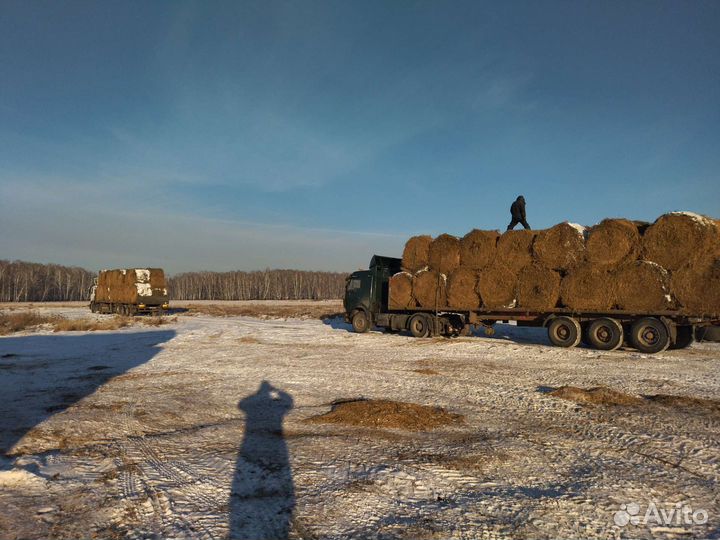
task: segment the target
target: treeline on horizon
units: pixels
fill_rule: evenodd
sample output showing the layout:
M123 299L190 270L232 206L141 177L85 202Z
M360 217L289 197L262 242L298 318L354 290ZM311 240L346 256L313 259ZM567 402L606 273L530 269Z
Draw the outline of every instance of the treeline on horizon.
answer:
M259 271L201 272L187 272L172 276L166 276L168 291L172 300L300 300L304 299L317 300L343 298L347 273L293 270L267 270ZM77 267L16 261L0 260L0 302L89 301L90 290L96 273Z

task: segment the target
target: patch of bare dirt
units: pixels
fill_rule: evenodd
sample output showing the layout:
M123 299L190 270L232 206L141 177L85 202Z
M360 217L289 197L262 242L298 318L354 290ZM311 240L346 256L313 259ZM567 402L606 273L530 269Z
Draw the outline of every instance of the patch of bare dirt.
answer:
M244 336L236 340L240 343L247 344L259 344L260 340L253 336Z
M426 368L421 368L423 369L418 369L412 370L416 373L426 375L439 375L441 374L437 371L432 369Z
M133 323L133 318L122 316L114 316L113 318L104 320L84 319L56 319L53 323L53 328L55 332L66 331L91 331L114 330L129 326Z
M344 316L342 309L342 302L338 300L337 304L323 303L315 306L310 303L286 304L251 304L235 305L213 304L187 304L187 314L201 314L221 317L238 316L243 316L265 318L312 318L324 320Z
M0 313L0 335L6 335L27 330L33 330L40 326L50 324L54 332L73 331L100 331L115 330L134 325L141 325L157 327L177 321L177 317L129 317L116 315L110 318L101 319L85 318L67 318L57 315L44 315L34 311L24 311L15 313Z
M620 392L604 386L600 386L586 389L570 386L563 386L550 392L550 395L578 403L604 405L622 405L626 406L643 404L643 398Z
M452 413L440 407L433 407L410 403L387 400L360 400L334 402L328 413L309 418L305 422L310 423L333 424L341 424L375 428L392 428L413 431L420 431L433 429L443 426L460 424L464 422L463 415Z
M0 335L5 335L33 328L43 324L52 323L58 319L53 316L42 315L34 311L26 311L18 313L0 313Z
M145 326L151 326L156 327L168 324L173 322L177 322L177 317L169 317L155 316L153 317L146 317L139 319Z
M674 395L659 394L644 396L646 400L660 405L695 411L703 411L714 414L720 415L720 400Z
M720 400L716 400L696 397L676 395L663 394L636 396L620 392L603 386L585 389L569 386L564 386L549 392L552 396L584 404L623 406L643 406L658 405L695 412L702 412L720 416Z

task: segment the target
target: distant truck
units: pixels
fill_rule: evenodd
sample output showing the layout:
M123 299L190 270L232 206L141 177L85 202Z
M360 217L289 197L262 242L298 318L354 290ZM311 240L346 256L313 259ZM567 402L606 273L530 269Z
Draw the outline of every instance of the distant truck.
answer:
M546 327L550 341L556 346L573 347L582 341L594 348L602 350L614 350L626 343L643 352L652 354L671 348L685 348L693 342L696 329L720 324L720 313L695 315L677 311L666 311L649 313L618 310L577 312L564 308L556 308L545 311L534 311L519 307L496 310L473 307L461 309L438 306L433 309L421 308L394 310L388 308L389 278L401 270L401 259L374 255L371 260L369 270L355 271L347 279L344 301L345 317L356 332L365 332L374 326L394 331L408 331L416 337L469 335L473 327L482 326L491 336L495 322L515 320L519 326Z
M160 315L169 308L169 299L163 270L158 268L132 268L127 269L101 270L90 292L90 308L93 313L115 313L125 315L134 315L140 313L151 313Z

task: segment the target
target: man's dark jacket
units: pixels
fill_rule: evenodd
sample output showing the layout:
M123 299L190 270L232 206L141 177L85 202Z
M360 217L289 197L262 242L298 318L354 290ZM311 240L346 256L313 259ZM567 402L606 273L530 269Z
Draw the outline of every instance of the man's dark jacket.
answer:
M524 198L520 197L514 201L511 206L511 215L513 220L521 223L525 221L526 219L525 202Z

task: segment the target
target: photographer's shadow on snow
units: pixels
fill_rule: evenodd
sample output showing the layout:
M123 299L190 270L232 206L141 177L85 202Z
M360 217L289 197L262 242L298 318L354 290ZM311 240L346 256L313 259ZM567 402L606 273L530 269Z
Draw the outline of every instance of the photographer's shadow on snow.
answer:
M12 467L12 462L8 459L23 452L15 448L24 436L37 425L78 402L93 393L111 379L151 360L161 349L160 345L175 337L175 331L163 330L159 331L127 332L69 335L32 335L0 338L0 436L0 469Z
M274 387L267 381L263 381L256 392L244 398L238 403L238 407L245 415L245 430L236 465L229 502L229 538L249 540L272 539L288 539L295 503L295 496L289 457L282 426L284 417L293 408L293 398L287 393Z

